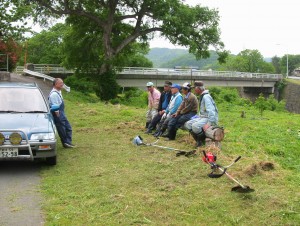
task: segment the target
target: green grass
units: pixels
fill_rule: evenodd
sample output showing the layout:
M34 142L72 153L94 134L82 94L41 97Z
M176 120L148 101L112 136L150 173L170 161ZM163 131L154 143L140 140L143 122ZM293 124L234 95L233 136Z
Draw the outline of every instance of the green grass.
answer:
M209 166L203 163L200 155L192 158L176 157L174 151L152 147L137 147L132 144L132 139L137 135L141 135L147 143L156 141L151 135L143 135L146 109L101 103L88 103L74 92L65 96L68 117L73 127L75 149L63 149L59 143L58 152L58 165L54 167L45 166L42 170L42 188L45 198L43 209L46 216L46 225L208 225L299 225L300 219L299 183L300 179L299 155L300 139L298 132L300 130L299 115L289 113L265 111L262 119L255 108L244 108L231 105L219 105L220 124L225 127L226 135L222 145L222 150L218 152L218 163L227 165L239 155L243 158L227 171L244 183L257 191L247 194L232 193L231 188L237 185L224 176L218 179L212 179L206 176L210 171ZM186 131L179 131L177 140L172 142L161 140L157 144L188 150L193 149L194 143ZM274 163L275 170L265 171L260 168L261 161ZM241 110L246 111L246 118L240 118Z

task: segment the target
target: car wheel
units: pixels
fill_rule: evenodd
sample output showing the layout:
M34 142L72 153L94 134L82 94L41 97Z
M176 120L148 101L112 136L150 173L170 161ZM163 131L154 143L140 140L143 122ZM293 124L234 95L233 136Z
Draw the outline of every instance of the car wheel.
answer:
M55 156L51 157L46 158L46 163L49 165L56 165L57 161L57 157Z

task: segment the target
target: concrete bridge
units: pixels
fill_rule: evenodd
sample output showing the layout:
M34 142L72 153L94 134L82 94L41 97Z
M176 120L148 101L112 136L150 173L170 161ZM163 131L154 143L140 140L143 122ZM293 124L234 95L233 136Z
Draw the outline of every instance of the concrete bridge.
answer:
M255 87L274 88L275 83L282 79L282 75L278 74L253 73L243 72L220 71L180 69L181 70L169 69L145 68L125 68L118 73L117 80L120 86L125 87L144 87L148 81L152 81L157 87L163 86L165 79L173 82L181 84L185 82L189 82L193 83L194 81L199 80L203 81L207 86L240 87Z
M147 82L151 81L158 87L163 87L164 81L168 80L174 83L183 84L184 82L188 82L192 83L197 80L200 80L204 82L206 86L239 87L246 90L249 89L259 89L259 92L274 93L274 89L276 82L282 80L283 76L280 74L252 73L246 72L222 71L203 70L185 69L176 69L154 68L126 67L118 72L117 81L121 87L145 87ZM32 65L31 70L37 72L55 77L74 73L72 70L67 70L62 67L51 65ZM22 73L24 69L23 67L18 67L17 72Z

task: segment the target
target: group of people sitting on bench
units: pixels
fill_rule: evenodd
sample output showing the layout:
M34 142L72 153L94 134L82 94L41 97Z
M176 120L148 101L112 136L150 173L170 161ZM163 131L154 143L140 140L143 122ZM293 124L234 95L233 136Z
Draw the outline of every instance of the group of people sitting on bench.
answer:
M153 82L147 82L148 96L148 109L146 115L147 120L146 125L146 131L145 133L154 135L156 137L164 137L168 140L175 140L177 131L180 128L188 130L196 142L197 147L204 145L205 137L205 131L211 126L217 126L218 122L218 110L214 100L206 89L202 81L195 81L192 87L190 83L186 82L182 85L177 84L173 84L169 81L166 81L164 85L164 89L162 93L157 89L154 86ZM192 89L194 89L194 93L192 93ZM198 99L196 95L200 95Z

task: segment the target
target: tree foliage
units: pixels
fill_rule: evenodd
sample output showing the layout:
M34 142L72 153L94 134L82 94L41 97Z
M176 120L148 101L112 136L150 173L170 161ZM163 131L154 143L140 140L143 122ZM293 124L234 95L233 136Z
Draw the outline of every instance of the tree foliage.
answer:
M275 69L275 73L277 74L280 74L281 73L280 62L280 57L276 56L272 57L272 65L273 65Z
M13 71L13 70L16 66L21 50L20 46L11 38L5 41L0 39L0 70L7 70L7 65L8 67L8 71Z
M64 35L68 28L66 25L59 23L52 27L48 30L44 30L30 38L25 42L23 42L23 50L22 57L19 62L22 66L25 62L25 54L26 56L26 63L43 64L61 64L64 58L63 47L63 39Z
M103 61L101 65L101 72L106 71L114 58L123 51L125 47L137 40L142 43L146 43L152 38L155 31L161 32L161 35L166 37L174 44L182 45L188 47L190 52L196 55L197 58L205 58L209 56L209 47L214 46L219 52L222 59L225 57L223 49L224 45L220 40L220 32L218 26L219 16L216 10L211 10L206 7L197 6L193 7L188 6L177 0L147 0L141 1L121 0L93 1L89 0L73 1L65 0L61 1L57 0L50 1L42 0L23 0L22 3L32 6L34 11L33 15L36 21L43 23L47 21L48 17L55 16L66 16L69 23L74 25L84 23L98 33L97 43L103 51Z
M285 75L286 75L287 69L287 65L288 67L288 74L291 75L296 68L300 67L300 55L285 55L281 58L280 62L281 68L281 73ZM287 57L288 59L288 66L287 63Z
M72 1L66 0L12 0L9 2L14 2L18 7L22 6L31 7L33 17L35 21L45 25L53 17L60 18L65 17L68 25L71 25L71 31L67 36L69 39L65 46L69 49L73 45L69 52L66 64L79 64L75 67L88 70L92 68L98 73L92 72L96 77L100 86L104 85L103 79L108 77L101 75L111 70L117 64L122 64L128 56L131 56L137 42L142 47L147 47L148 42L154 37L154 32L160 32L160 35L169 39L172 44L186 46L198 59L209 57L209 48L213 46L218 53L220 62L225 60L227 53L224 49L224 44L220 41L219 16L217 10L198 5L194 7L188 6L181 0L101 0L97 1L91 0L76 0ZM97 87L102 91L106 87Z
M4 41L6 41L10 39L17 40L22 40L24 37L24 33L30 31L30 28L27 27L26 16L27 18L30 14L30 6L22 5L24 4L19 4L18 1L0 0L0 39Z
M236 56L231 55L224 66L222 66L222 69L232 71L248 72L259 73L272 73L276 72L272 64L270 63L265 62L261 53L257 50L251 50L247 49L242 51Z

